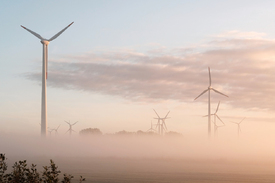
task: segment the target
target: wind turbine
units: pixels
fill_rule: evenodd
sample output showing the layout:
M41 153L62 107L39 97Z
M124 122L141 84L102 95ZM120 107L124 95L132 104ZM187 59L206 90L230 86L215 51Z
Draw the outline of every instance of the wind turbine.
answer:
M51 135L51 134L53 130L53 129L48 128L48 131L50 135Z
M73 22L70 24L55 35L51 38L50 39L46 39L41 36L35 32L32 31L21 25L21 27L25 29L29 32L35 36L39 39L43 46L43 54L42 73L42 96L41 113L41 134L42 136L46 136L47 134L47 130L46 132L47 126L47 109L46 90L47 81L48 63L48 44L55 39L60 35L70 26L75 22Z
M208 91L208 136L211 137L211 112L210 97L210 91L212 90L217 93L222 95L228 97L228 96L222 93L211 87L211 76L210 69L208 66L209 76L209 85L207 89L205 90L198 96L193 100L195 100Z
M54 132L55 130L55 135L57 135L59 133L57 132L60 126L60 124L56 129L52 129Z
M240 131L241 133L241 129L240 125L245 118L244 118L239 122L231 122L238 125L238 138L239 136Z
M226 124L220 125L218 126L215 122L214 125L214 134L217 135L218 133L218 128L226 126L224 125Z
M152 121L151 120L151 125L150 129L147 130L147 132L152 132L156 131L153 127Z
M65 121L68 125L69 123L69 127L70 126L68 131L65 133L70 132L70 136L71 135L73 131L76 132L72 129L72 126L76 124L77 122L78 124L78 121L72 124L69 122Z
M158 117L159 118L155 118L153 119L158 119L158 122L156 127L158 127L158 133L162 135L163 135L163 132L166 128L167 131L166 123L165 125L165 119L169 119L167 117L170 112L171 111L168 112L164 118L161 118L155 110L153 109L156 114ZM162 121L162 123L159 122ZM164 128L165 126L165 129Z
M212 114L210 114L214 116L214 123L213 121L214 125L214 133L215 135L218 128L219 127L221 127L225 125L224 123L217 114L219 108L220 102L219 100L219 102L216 109L215 113ZM219 120L223 125L221 126L218 126L216 120L217 117ZM209 116L207 115L203 116L205 117Z

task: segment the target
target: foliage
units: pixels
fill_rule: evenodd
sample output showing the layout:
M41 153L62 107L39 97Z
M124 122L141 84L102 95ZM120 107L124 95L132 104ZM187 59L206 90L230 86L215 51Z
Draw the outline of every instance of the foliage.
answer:
M115 135L135 135L135 132L128 132L124 130L122 131L116 132Z
M101 133L100 129L96 128L86 128L88 129L84 129L79 132L80 135L102 135L102 131Z
M11 172L12 173L6 173L7 169L7 164L5 161L6 159L4 154L0 154L0 183L59 183L59 175L61 172L52 160L50 160L50 166L44 166L43 169L44 169L41 175L41 177L36 168L36 165L32 164L31 167L27 167L27 162L26 160L17 162L11 167L13 168ZM72 175L68 174L64 174L61 183L70 183L73 177ZM81 176L79 181L80 183L86 180Z
M170 132L166 132L165 135L170 136L182 136L182 134L174 131L168 131Z
M158 134L152 131L148 131L144 132L144 131L139 130L135 133L138 135L146 135L147 136L158 135Z

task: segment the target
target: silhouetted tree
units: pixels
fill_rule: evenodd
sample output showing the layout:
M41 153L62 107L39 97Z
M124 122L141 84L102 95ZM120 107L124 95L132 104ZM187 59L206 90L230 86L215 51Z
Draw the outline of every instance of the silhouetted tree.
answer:
M84 129L79 132L81 136L82 135L102 135L102 131L101 133L100 129L96 128L86 128L88 129Z
M42 167L44 168L41 177L36 168L36 165L32 164L31 167L27 167L27 162L26 160L17 162L13 165L11 173L5 173L7 169L7 165L5 161L6 159L4 154L0 154L0 183L58 183L60 182L58 177L61 172L52 160L50 160L50 166L46 166ZM73 176L69 174L64 174L61 183L70 183ZM81 176L79 181L80 183L86 180Z
M139 135L147 135L145 136L154 135L158 135L158 134L152 131L149 131L145 132L141 130L138 130L136 134Z
M137 135L145 135L147 133L141 130L138 130L137 133Z
M170 132L166 132L165 135L170 136L182 136L182 134L174 131L168 131Z
M115 135L133 135L136 133L134 132L128 132L124 130L118 132L116 132Z

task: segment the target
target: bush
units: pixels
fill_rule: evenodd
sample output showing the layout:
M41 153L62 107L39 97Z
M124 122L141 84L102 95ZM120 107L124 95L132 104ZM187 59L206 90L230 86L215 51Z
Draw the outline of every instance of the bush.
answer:
M43 169L41 177L36 168L36 165L32 164L31 167L27 167L27 162L26 160L17 162L13 165L11 173L6 173L7 169L7 165L5 161L6 159L4 154L0 154L0 183L59 183L59 175L61 172L52 160L50 160L50 166L44 166ZM70 183L73 178L73 176L69 174L64 174L61 183ZM81 175L80 179L80 183L86 180Z
M100 129L96 128L86 128L88 129L84 129L79 132L80 135L102 135L102 131L101 133Z

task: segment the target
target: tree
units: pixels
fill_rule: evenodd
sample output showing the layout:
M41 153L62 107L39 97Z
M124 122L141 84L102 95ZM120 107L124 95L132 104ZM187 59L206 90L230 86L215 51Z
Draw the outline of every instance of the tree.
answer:
M168 136L182 136L182 134L174 131L168 131L170 132L166 132L165 135Z
M36 168L36 165L32 164L31 167L27 167L27 162L26 160L17 162L13 165L11 173L5 173L7 169L7 165L5 161L6 159L4 154L0 154L0 183L59 183L59 175L61 172L52 160L50 160L50 166L44 166L43 169L41 177ZM63 179L60 183L70 183L73 178L73 176L69 174L63 174ZM86 180L81 176L79 181L80 183Z
M84 129L79 132L80 135L102 135L102 131L101 133L100 129L96 128L86 128L88 129Z
M135 132L128 132L124 130L121 131L117 132L116 131L115 135L135 135Z

